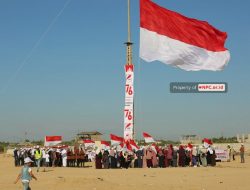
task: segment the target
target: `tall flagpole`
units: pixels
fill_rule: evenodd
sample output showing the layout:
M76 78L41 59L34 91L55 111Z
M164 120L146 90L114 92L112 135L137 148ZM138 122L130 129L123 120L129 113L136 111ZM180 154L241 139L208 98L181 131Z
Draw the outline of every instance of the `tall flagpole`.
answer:
M132 45L133 43L131 41L131 37L130 22L130 0L128 0L128 40L125 44L127 45L127 64L130 65L132 64Z
M125 69L126 82L125 89L125 100L124 119L124 138L125 140L129 140L134 139L134 66L132 63L132 44L131 39L130 20L130 0L128 0L128 41L124 44L126 44L126 52L127 50Z

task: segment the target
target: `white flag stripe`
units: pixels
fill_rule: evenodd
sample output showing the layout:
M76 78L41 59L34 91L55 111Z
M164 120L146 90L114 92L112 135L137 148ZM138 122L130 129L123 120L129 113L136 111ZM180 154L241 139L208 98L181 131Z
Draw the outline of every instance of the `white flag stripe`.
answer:
M44 144L44 146L54 146L59 144L63 141L45 141Z
M173 39L163 35L161 35L143 28L140 28L140 57L144 60L148 62L155 61L157 60L166 64L183 69L189 71L207 70L216 71L223 70L227 64L230 58L230 54L229 51L214 52L192 45Z

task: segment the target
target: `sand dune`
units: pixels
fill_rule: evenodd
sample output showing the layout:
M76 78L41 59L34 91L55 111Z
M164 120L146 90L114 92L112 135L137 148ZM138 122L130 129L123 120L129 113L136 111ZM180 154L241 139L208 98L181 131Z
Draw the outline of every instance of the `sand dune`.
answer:
M97 170L93 167L83 168L50 168L48 172L41 172L37 173L35 169L32 170L37 177L39 181L32 180L31 184L32 190L85 190L83 189L92 190L136 190L140 189L149 190L155 189L164 190L231 190L250 190L250 184L249 178L250 174L250 157L248 156L245 164L239 163L239 156L235 162L217 163L217 167L195 168L171 168L139 169L128 168L130 169ZM21 182L14 184L13 183L21 167L14 167L13 162L13 158L2 155L0 155L0 190L21 190L22 188ZM87 164L91 167L91 162Z

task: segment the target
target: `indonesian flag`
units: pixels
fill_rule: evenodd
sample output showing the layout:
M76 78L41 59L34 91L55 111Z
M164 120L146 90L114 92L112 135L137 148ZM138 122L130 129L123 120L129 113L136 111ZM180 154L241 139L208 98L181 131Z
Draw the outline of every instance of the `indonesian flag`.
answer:
M133 150L133 149L129 141L127 141L121 145L123 145L123 149L122 147L123 151L128 151L132 152Z
M204 138L203 141L204 147L207 148L211 145L213 144L211 140L211 139Z
M147 62L158 61L189 71L207 70L216 71L223 70L229 61L230 57L230 53L224 46L227 36L227 32L222 32L215 28L207 22L186 17L176 12L163 8L149 0L140 0L140 57Z
M118 145L122 143L123 143L124 139L121 137L111 134L110 133L111 145Z
M86 148L93 147L95 144L95 142L91 140L83 140L84 146Z
M143 132L143 136L146 143L150 143L155 142L152 136L147 133Z
M62 136L45 136L44 146L54 146L61 143L62 141Z
M109 142L105 141L101 141L101 148L105 150L111 149L110 148L110 146Z
M139 147L134 140L130 140L129 143L131 147L131 149L136 151L140 149Z

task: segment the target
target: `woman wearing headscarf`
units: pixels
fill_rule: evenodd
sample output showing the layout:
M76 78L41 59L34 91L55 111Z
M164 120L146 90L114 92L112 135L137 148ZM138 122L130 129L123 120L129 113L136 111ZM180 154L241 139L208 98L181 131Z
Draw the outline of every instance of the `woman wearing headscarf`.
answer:
M147 168L147 166L146 153L147 151L145 147L143 149L143 168Z
M152 158L153 154L152 156L152 149L150 148L148 148L146 152L146 156L147 166L148 168L152 168L153 167Z
M182 145L180 145L178 153L179 155L179 161L178 165L182 167L185 167L186 156L185 151Z
M95 163L96 169L102 169L102 154L100 150L98 150L96 154L95 161Z
M108 169L109 167L109 152L106 150L105 150L102 157L102 164L103 162L104 169Z
M164 158L163 150L161 148L158 153L159 163L159 167L162 168L164 167L164 160L165 156Z
M157 154L153 149L152 152L152 164L155 169L158 165Z
M168 163L167 167L172 166L173 152L173 147L171 143L170 145L168 145L167 159L167 163Z

